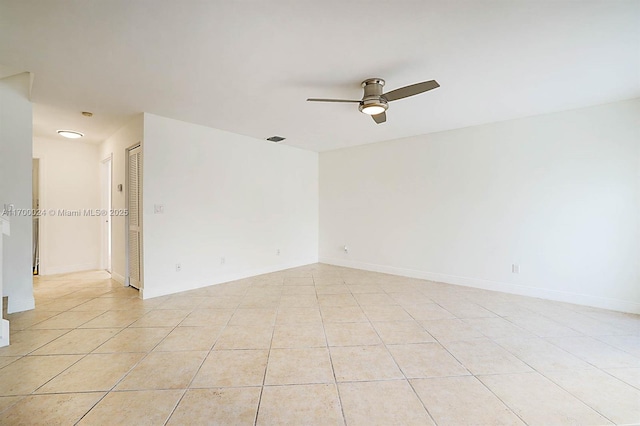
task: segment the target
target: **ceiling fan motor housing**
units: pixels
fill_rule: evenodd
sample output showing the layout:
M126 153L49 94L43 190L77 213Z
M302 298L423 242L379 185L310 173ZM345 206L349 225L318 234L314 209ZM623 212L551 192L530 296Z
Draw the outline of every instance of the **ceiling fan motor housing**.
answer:
M374 107L381 107L385 112L388 108L388 104L386 100L383 96L383 88L385 81L379 78L371 78L362 82L362 86L364 90L364 95L362 100L359 105L360 112L368 113L364 109Z

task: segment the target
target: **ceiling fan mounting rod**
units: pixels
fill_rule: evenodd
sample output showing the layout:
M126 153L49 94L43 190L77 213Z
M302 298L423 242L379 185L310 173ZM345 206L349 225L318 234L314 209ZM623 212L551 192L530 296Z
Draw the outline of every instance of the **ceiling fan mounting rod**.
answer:
M372 78L364 80L361 84L364 90L364 95L363 100L369 98L373 98L377 99L381 97L383 93L383 87L385 83L384 79L378 78Z

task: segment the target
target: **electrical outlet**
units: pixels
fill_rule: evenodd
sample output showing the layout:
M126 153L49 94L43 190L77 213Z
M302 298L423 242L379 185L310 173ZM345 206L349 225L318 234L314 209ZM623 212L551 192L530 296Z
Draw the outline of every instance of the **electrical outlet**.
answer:
M512 264L512 273L517 274L521 273L520 272L520 265L518 264Z
M226 261L225 257L221 257L220 259L220 263L223 264L227 263L226 262Z
M344 251L347 255L349 252L349 250L347 245L345 245L344 247Z
M181 270L181 264L179 263L178 262L175 266L176 272L180 272Z
M277 249L276 254L277 255L279 256L280 254L280 249Z

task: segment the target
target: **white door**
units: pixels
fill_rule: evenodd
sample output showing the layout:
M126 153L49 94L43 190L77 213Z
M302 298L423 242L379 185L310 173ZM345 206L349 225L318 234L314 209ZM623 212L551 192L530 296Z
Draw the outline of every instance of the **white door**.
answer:
M112 160L111 156L101 162L101 179L102 193L101 208L107 215L100 216L102 223L101 222L102 240L102 261L103 269L110 273L111 271L111 225L112 219L110 215L112 207Z
M142 171L142 153L140 145L128 150L128 175L127 192L128 224L128 282L130 286L140 289L141 285L141 255L142 213L141 209L142 205L141 183Z

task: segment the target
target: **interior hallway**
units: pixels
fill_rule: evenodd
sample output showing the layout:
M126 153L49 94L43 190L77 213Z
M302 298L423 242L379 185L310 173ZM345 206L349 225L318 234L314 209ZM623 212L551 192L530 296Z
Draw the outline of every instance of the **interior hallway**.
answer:
M123 287L99 271L35 278L36 310L10 315L12 345L0 349L0 424L306 424L435 424L442 425L485 424L574 424L591 425L640 423L640 316L599 309L320 264L316 264L145 301L138 299L136 290Z

